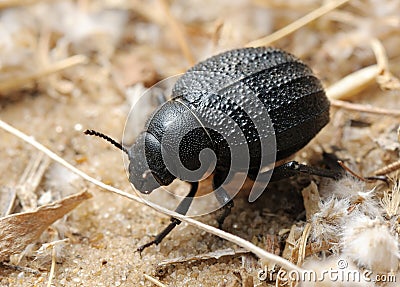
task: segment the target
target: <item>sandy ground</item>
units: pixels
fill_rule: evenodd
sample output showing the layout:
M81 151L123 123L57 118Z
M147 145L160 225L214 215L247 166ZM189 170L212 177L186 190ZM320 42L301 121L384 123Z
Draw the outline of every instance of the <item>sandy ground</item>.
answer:
M89 175L121 189L132 192L126 173L122 153L97 139L84 136L83 129L95 129L121 140L131 101L125 94L128 85L140 91L140 84L148 87L159 80L185 71L190 65L190 59L182 50L161 1L95 1L62 2L54 4L45 2L29 6L3 9L0 13L0 22L6 29L0 32L9 36L14 49L5 50L1 57L0 83L25 74L35 73L54 61L76 54L86 55L88 62L14 87L0 90L1 119L31 136ZM17 265L37 270L36 274L23 270L0 267L0 286L47 286L51 263L51 251L36 253L41 244L68 237L70 241L57 247L55 271L51 286L156 286L143 276L152 276L167 286L266 286L275 282L262 282L256 276L262 264L250 253L158 266L163 260L180 257L188 257L229 248L238 249L235 245L182 222L160 245L146 249L141 256L134 250L156 234L169 222L169 218L143 205L104 191L75 176L51 161L35 191L37 199L48 203L86 189L94 196L47 229L39 240L27 250ZM367 39L379 38L386 48L394 74L398 75L400 6L396 1L354 1L273 44L296 54L312 67L327 87L347 74L376 61ZM280 28L319 6L321 1L237 1L202 1L173 1L169 10L182 27L195 62L223 50L238 47ZM346 159L362 174L368 175L386 164L398 160L399 148L397 136L398 118L332 108L330 124L303 150L295 156L298 161L320 165L322 149L331 151L336 147L340 148L340 156ZM254 204L249 204L243 196L235 201L235 206L224 225L227 231L244 238L263 248L281 255L290 229L294 223L304 227L305 215L301 190L311 182L309 176L301 176L271 185L266 193ZM37 150L6 132L0 130L0 185L3 191L17 187L26 166L39 155ZM352 101L370 104L384 108L400 109L399 91L384 91L375 83ZM216 226L216 213L199 217L202 222ZM45 14L49 16L47 27L45 21L34 22ZM144 115L139 115L138 131L145 121ZM168 201L167 195L161 195L162 201ZM314 178L319 185L325 180ZM9 33L12 26L18 34ZM18 205L14 211L22 211Z

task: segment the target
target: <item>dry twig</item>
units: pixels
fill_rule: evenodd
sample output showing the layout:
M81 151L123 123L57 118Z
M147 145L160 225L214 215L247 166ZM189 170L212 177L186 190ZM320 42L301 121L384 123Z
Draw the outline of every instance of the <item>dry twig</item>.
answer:
M144 274L144 277L151 282L157 286L162 287L167 287L166 285L162 283L158 280L146 274Z
M396 116L396 117L400 116L400 111L398 110L375 107L368 105L350 103L345 101L337 100L330 100L332 106L349 110L374 114L384 115L391 116Z
M383 46L379 40L375 39L371 41L371 45L377 60L377 64L366 67L348 75L329 87L326 92L328 97L334 102L334 100L350 100L371 84L377 81L381 87L389 89L396 89L400 88L400 81L392 75L389 70L389 66L387 56ZM378 111L373 113L379 113Z
M52 279L54 275L56 260L56 250L54 244L52 247L52 260L51 267L49 275L48 284L47 282L47 287L51 287L52 281Z
M251 42L246 45L248 47L254 47L267 46L276 41L294 32L300 28L319 18L349 1L350 0L332 0L327 3L319 8L314 10L308 14L295 21L281 29L265 37Z
M37 208L37 196L35 192L46 170L50 163L50 159L42 153L36 153L32 159L29 162L22 175L16 188L18 198L22 206L23 211L33 210L33 209Z
M166 0L159 0L161 6L165 13L167 20L168 23L177 39L177 40L182 51L190 66L194 66L195 62L194 58L191 52L187 41L180 25L176 19L175 19L171 13L167 3Z
M76 55L71 57L70 57L51 64L46 68L37 72L20 76L13 77L8 79L2 79L0 82L0 93L5 93L11 90L19 88L27 84L46 76L63 70L77 65L87 63L87 57L83 55Z
M376 78L379 73L379 69L378 65L371 65L348 75L326 89L326 93L331 102L337 100L348 100L353 98L353 96L359 93L372 83L374 82Z
M377 60L377 64L379 68L379 73L376 79L379 85L384 89L392 90L396 89L400 89L400 83L399 79L392 74L389 69L389 63L387 55L382 43L378 39L374 39L371 41L371 45L374 52Z
M13 7L20 6L25 6L41 2L48 1L46 0L2 0L4 1L0 1L0 10Z
M6 216L12 213L12 212L14 208L16 197L16 189L13 187L9 187L5 186L0 188L0 217Z
M302 235L300 238L298 245L298 247L299 253L298 251L297 265L301 266L303 263L306 256L306 252L307 240L310 234L311 230L311 224L309 223L307 223L304 228Z

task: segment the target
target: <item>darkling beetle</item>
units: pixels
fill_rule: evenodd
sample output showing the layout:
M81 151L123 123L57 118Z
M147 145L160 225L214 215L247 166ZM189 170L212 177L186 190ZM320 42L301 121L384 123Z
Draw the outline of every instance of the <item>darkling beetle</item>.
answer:
M234 143L238 146L247 144L250 154L249 165L246 170L247 177L253 180L263 178L263 174L269 174L268 180L274 181L302 173L337 179L343 174L336 170L323 169L300 164L296 161L282 162L306 145L329 122L329 109L330 105L320 81L307 66L291 54L275 48L243 48L225 52L200 62L182 75L173 88L171 99L165 102L150 118L144 130L129 149L102 134L88 129L84 134L102 137L124 151L129 156L129 181L142 193L149 193L159 186L169 185L176 178L188 181L180 175L180 171L165 165L163 155L176 156L170 161L179 160L188 170L197 170L201 164L199 158L200 152L208 147L216 154L216 161L213 180L213 189L219 191L214 194L224 208L218 221L220 228L233 206L233 201L222 185L228 176L231 160L230 148L224 140L224 135L207 128L198 128L199 121L218 122L218 111L228 114L240 128L245 137L245 141ZM276 142L276 156L275 161L281 163L268 172L261 172L262 167L269 163L260 161L261 156L260 139L273 136L268 133L264 134L259 132L252 123L245 111L240 109L240 103L246 101L246 94L249 90L265 105L258 108L267 110ZM177 207L176 212L186 214L198 188L198 181L192 181L190 191ZM159 244L162 240L180 221L171 217L171 223L151 241L137 249L141 251L154 244ZM169 142L162 139L167 129L171 129L172 128L180 142ZM179 153L167 150L176 144L179 145ZM233 96L236 103L230 102Z

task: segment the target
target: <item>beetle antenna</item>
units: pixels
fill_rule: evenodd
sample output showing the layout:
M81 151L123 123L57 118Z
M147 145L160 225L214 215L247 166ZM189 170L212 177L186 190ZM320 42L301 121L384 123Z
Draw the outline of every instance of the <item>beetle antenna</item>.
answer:
M129 152L128 151L124 146L108 136L102 133L98 132L94 130L85 130L84 133L86 135L96 136L101 138L107 141L116 147L124 152L129 156Z

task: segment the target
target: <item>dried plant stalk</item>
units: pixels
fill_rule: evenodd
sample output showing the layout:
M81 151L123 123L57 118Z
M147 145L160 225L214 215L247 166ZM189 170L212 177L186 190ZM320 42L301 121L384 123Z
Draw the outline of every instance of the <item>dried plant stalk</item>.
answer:
M4 9L19 6L24 6L46 1L47 0L2 0L4 1L0 1L0 9Z
M379 40L375 39L371 41L371 45L377 60L377 64L366 67L350 74L328 88L326 92L328 97L332 100L350 100L371 84L375 82L378 82L382 88L391 89L396 89L400 87L400 81L390 73L388 61L386 53L382 44Z
M56 257L56 250L55 246L52 246L52 258L51 267L49 275L48 284L47 282L47 287L51 287L52 283L52 280L54 276L55 271Z
M310 234L311 230L311 224L309 223L307 223L304 228L302 235L300 238L298 246L299 253L298 251L297 265L301 266L303 264L306 254L306 252L307 240Z
M347 100L352 99L355 95L359 93L372 83L374 82L376 78L379 73L380 69L377 65L372 65L365 68L359 70L343 78L339 81L327 88L326 93L329 99L334 100Z
M392 74L389 69L389 63L387 55L382 43L378 39L374 39L371 41L371 45L374 52L377 60L377 64L379 68L379 73L376 79L381 88L391 90L400 89L400 83L399 79Z
M11 214L14 207L16 198L16 189L13 187L9 187L5 186L0 188L0 218L7 215Z
M34 73L8 79L4 79L0 81L0 93L6 93L10 91L21 87L31 82L39 79L43 77L63 70L77 65L87 63L87 57L83 55L76 55L71 57L70 57L51 64L50 66L40 71Z
M162 283L158 280L146 274L144 274L144 277L151 282L157 286L162 287L167 287L166 285Z
M35 192L47 168L50 163L50 159L42 153L36 154L29 162L22 175L18 184L16 188L17 192L17 196L22 206L22 211L26 211L31 210L37 208L37 196Z
M188 43L180 25L176 19L174 18L169 9L168 4L165 0L159 0L161 6L165 13L167 20L167 21L173 32L185 57L191 66L195 65L195 61L190 49Z
M324 15L349 1L350 0L332 0L326 4L295 21L281 29L265 37L251 42L246 45L248 47L254 47L267 46L276 41L294 32L300 28L319 18Z
M368 113L384 115L392 116L396 116L396 117L400 116L400 111L398 110L375 107L368 105L350 103L345 101L337 100L330 100L332 106L345 109Z

